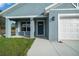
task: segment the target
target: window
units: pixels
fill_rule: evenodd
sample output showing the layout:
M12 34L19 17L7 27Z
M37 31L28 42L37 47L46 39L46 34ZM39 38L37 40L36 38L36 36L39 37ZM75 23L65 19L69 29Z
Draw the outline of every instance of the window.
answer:
M27 27L27 31L30 31L30 27Z
M26 31L26 22L21 22L21 31Z
M27 24L27 31L30 31L30 22L25 23Z
M26 22L21 22L21 31L30 31L30 21Z

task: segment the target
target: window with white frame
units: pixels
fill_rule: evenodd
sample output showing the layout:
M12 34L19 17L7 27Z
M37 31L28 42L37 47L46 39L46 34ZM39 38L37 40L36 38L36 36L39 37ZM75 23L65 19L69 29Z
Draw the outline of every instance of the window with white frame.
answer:
M21 31L26 31L26 22L21 22Z
M28 22L21 22L21 31L30 31L30 21L26 21Z

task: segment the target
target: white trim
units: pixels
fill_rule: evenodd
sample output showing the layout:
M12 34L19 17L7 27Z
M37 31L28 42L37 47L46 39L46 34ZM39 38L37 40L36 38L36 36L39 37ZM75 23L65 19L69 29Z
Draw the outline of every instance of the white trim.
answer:
M33 38L34 38L35 26L33 18L30 18L30 37Z
M46 17L48 16L43 16L34 15L30 16L4 16L7 18L25 18L36 17Z
M59 3L56 3L52 4L45 8L45 10L47 10L54 6L58 4Z
M16 25L17 26L16 29L16 36L19 36L19 32L21 31L21 22L19 20Z
M58 14L58 41L60 41L60 14Z
M73 2L72 4L75 8L79 8L79 3L75 3L77 4L76 6Z
M78 6L79 3L77 3L77 8L79 8L79 4Z
M61 5L62 4L64 3L57 3L55 4L48 9L45 9L45 10L47 14L50 10L51 12L51 8L52 10L55 5L55 8Z
M21 30L21 21L18 21L18 32L22 31Z
M27 22L30 22L31 21L26 21L26 28L26 32L30 32L28 31L27 30L28 25ZM30 23L29 23L29 27L30 27Z
M68 9L50 9L53 10L79 10L79 9L75 8L72 8Z
M45 20L36 20L36 36L45 36ZM43 28L44 34L42 35L38 35L38 23L39 21L43 21L44 22L43 26L44 24L44 30Z
M75 8L71 8L69 9L51 9L48 11L47 12L53 11L56 10L79 10L79 9Z
M72 5L76 8L77 7L73 2Z
M1 15L6 12L10 10L12 8L18 5L20 3L16 3L18 4L15 4L12 6L6 9L0 13Z
M62 15L68 16L73 15L71 16L78 15L79 15L79 13L64 13L66 14L61 13L57 15L59 15L64 16Z

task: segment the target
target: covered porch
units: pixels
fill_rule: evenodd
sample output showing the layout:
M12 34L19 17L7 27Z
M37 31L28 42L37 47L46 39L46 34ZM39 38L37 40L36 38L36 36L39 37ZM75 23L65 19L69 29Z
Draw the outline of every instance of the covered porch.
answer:
M44 38L48 38L48 17L44 16L13 16L9 17L6 17L6 27L5 25L6 29L6 32L5 30L6 34L6 37L18 36L19 37L20 36L33 38L37 37ZM12 35L11 26L11 21L15 21L15 26L16 24L15 29L15 35Z

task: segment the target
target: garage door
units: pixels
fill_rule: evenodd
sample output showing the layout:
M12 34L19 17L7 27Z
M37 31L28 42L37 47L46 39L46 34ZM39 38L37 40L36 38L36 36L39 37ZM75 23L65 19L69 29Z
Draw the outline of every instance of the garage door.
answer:
M59 40L79 40L79 14L59 14L58 17L59 17L58 21L59 19L59 25L58 23L59 27Z

